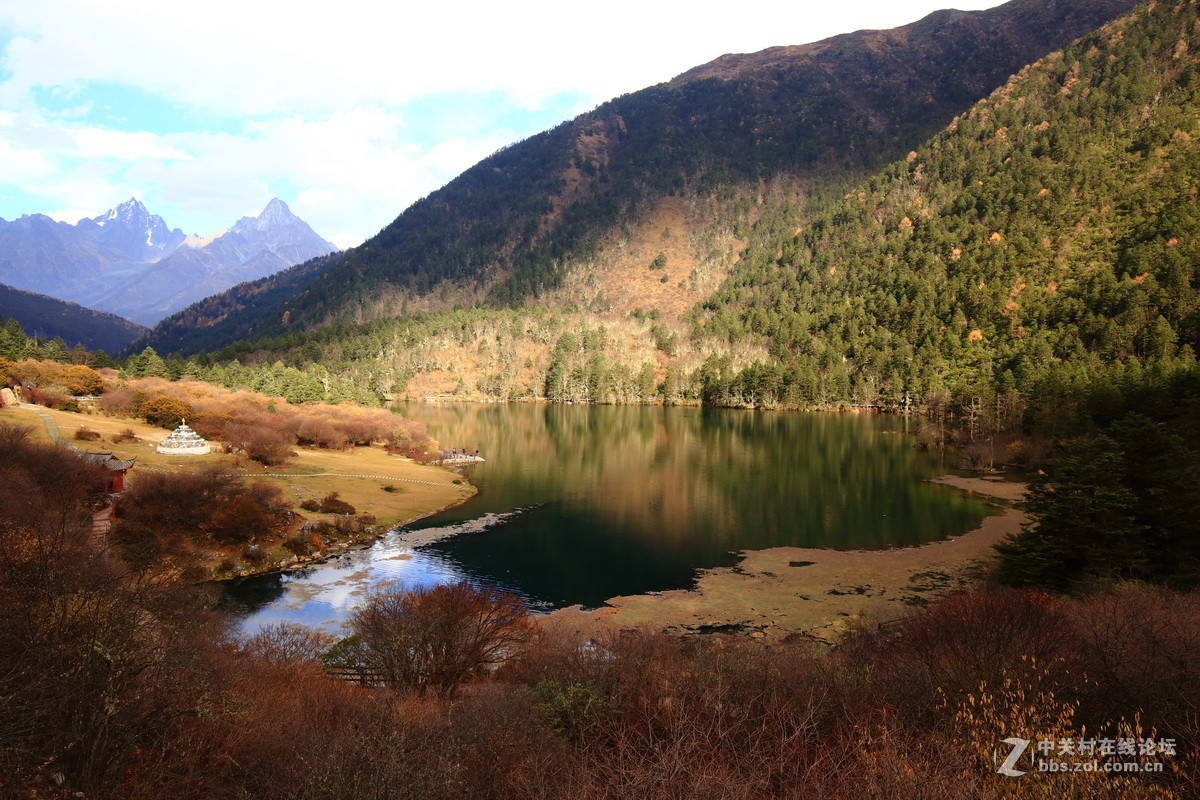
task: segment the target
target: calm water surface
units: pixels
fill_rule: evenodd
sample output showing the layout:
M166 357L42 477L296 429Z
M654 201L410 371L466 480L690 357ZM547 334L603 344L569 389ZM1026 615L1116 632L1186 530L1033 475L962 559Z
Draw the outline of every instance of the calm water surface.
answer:
M697 568L733 565L736 551L787 545L843 549L882 548L926 542L974 529L990 511L985 502L924 480L947 470L939 455L915 451L902 418L890 416L681 408L439 403L407 405L397 411L425 423L444 447L479 449L486 462L463 469L480 493L465 504L404 529L438 528L457 535L432 545L413 549L386 537L371 547L295 573L250 579L229 585L227 600L244 608L243 630L283 620L340 630L340 624L364 592L380 584L426 585L460 579L503 585L539 606L596 605L613 596L690 586Z

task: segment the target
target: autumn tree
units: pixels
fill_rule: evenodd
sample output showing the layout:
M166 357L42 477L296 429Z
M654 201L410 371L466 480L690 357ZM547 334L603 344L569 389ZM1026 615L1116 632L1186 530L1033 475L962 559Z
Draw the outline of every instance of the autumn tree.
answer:
M389 685L410 688L422 693L431 689L446 699L454 696L464 681L483 674L522 651L533 638L534 628L523 601L514 594L461 581L451 584L399 593L376 593L353 614L349 625L359 638L359 658L362 666L378 675Z
M206 627L204 613L166 586L131 580L118 559L90 536L93 512L106 493L107 471L64 448L30 440L28 429L0 422L0 594L0 795L7 797L68 797L70 792L48 788L61 784L90 797L121 797L120 787L138 768L139 754L164 743L175 721L195 712L194 700L206 691L207 675L199 655L214 632Z
M177 473L139 472L133 477L118 509L119 518L112 535L126 557L135 567L149 567L169 558L185 563L197 539L212 539L222 543L239 543L286 527L288 508L278 488L269 483L248 479L218 465L197 471Z
M146 399L140 404L138 409L139 413L148 423L162 428L173 429L183 422L191 412L190 407L181 400L165 395L157 395Z

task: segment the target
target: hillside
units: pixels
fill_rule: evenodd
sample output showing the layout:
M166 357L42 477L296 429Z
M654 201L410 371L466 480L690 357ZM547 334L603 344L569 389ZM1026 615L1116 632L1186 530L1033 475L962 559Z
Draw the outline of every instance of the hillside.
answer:
M746 251L736 273L705 306L700 327L711 336L766 345L782 364L766 380L742 381L739 389L750 400L767 393L805 400L824 392L865 401L926 397L945 389L966 397L1016 390L1028 395L1058 385L1157 363L1191 360L1200 341L1200 220L1194 176L1200 173L1200 41L1195 4L1148 4L1025 71L949 126L947 130L850 194L798 234L756 239ZM711 387L716 395L736 384L736 380Z
M977 403L1016 391L1040 404L1044 418L1061 414L1072 385L1192 360L1200 337L1196 265L1200 260L1200 223L1192 177L1200 171L1196 149L1200 70L1194 6L1153 5L1115 22L1028 68L926 143L810 218L783 204L761 213L733 275L689 318L690 328L645 311L619 316L529 308L516 312L466 311L319 329L240 343L219 354L261 364L275 358L296 367L314 361L350 382L380 392L496 398L532 396L797 407L843 403Z
M677 210L678 224L659 226L686 242L663 277L684 294L663 300L691 305L726 275L763 200L797 201L841 187L912 149L1024 65L1132 7L1129 0L1016 1L983 12L941 12L892 32L863 31L800 47L777 48L750 56L727 56L669 82L615 99L569 122L500 151L417 203L372 239L319 271L311 267L270 283L272 289L293 288L292 296L254 283L165 322L149 340L158 350L191 352L241 338L339 321L354 322L461 305L519 306L534 297L567 306L573 298L556 296L578 271L593 267L584 280L617 288L606 276L655 259L652 247L621 257L628 242ZM593 310L606 311L603 292L590 293Z
M0 318L16 319L28 335L44 339L62 338L68 346L82 344L88 350L100 349L110 354L118 353L138 337L146 333L148 328L118 316L39 294L24 291L0 284Z

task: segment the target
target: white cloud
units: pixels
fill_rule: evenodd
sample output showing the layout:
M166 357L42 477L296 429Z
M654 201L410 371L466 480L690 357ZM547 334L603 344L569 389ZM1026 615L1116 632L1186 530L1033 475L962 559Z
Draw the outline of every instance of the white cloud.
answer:
M106 80L140 87L187 104L245 114L341 111L361 104L390 105L453 91L505 91L516 101L535 106L554 93L574 91L605 98L663 80L724 53L810 41L863 26L884 27L905 23L945 4L940 0L863 0L834 4L744 0L733 13L709 13L694 3L618 0L603 6L535 0L518 2L382 3L371 0L344 0L331 4L209 0L202 6L181 2L41 0L6 4L0 23L18 34L7 48L4 66L12 72L9 94L40 86L68 87L85 80ZM970 0L953 4L973 9L998 4L993 0Z
M153 133L144 131L134 132L114 131L91 127L84 127L77 130L75 137L76 153L79 157L89 159L114 159L122 161L136 161L146 159L154 159L168 161L189 159L190 155L162 144L161 137Z
M190 234L211 232L261 208L279 186L289 187L294 210L340 247L355 244L390 222L405 207L497 148L535 131L496 130L496 108L445 113L417 135L410 128L411 101L476 93L497 92L511 104L535 110L564 92L601 101L673 76L724 53L813 40L862 26L887 27L911 21L943 4L943 0L876 0L831 4L744 0L733 13L707 13L695 3L620 0L601 6L529 0L512 3L381 3L370 0L285 4L255 0L154 3L143 0L42 0L0 4L0 42L7 36L0 64L0 130L0 183L33 198L60 217L94 215L134 194ZM101 117L89 117L90 103L74 99L88 84L125 87L162 98L201 119L196 130L180 133L178 127L127 131ZM212 130L201 130L206 112L223 121ZM958 7L979 8L997 4L995 0L969 0ZM54 114L37 106L46 95L57 102ZM433 123L440 141L430 144L428 131Z
M74 221L83 216L92 216L134 194L174 225L180 224L170 210L187 210L188 232L204 235L228 225L241 216L257 213L273 195L271 186L282 181L302 188L293 210L334 243L344 247L357 244L392 220L401 210L511 139L511 130L452 138L425 149L406 140L404 118L399 113L375 108L358 108L311 120L296 116L247 126L238 134L197 132L176 134L124 133L25 112L19 124L0 124L0 162L14 166L1 180L41 199L56 219Z
M282 179L303 188L293 210L339 246L350 246L377 232L413 201L435 189L508 140L504 132L457 138L424 150L406 139L404 120L401 114L376 108L359 108L312 120L294 117L249 126L245 135L182 134L166 138L171 144L195 155L190 161L150 162L136 172L139 177L163 188L163 200L183 206L198 200L210 206L217 217L231 220L244 213L256 213L271 196L270 185ZM256 175L258 186L247 186L246 175Z

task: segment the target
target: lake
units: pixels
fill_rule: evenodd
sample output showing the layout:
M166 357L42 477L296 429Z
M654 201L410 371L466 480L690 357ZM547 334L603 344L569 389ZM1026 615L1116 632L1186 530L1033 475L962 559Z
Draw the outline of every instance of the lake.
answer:
M367 590L385 584L419 586L460 579L497 584L523 595L534 607L595 606L614 596L688 587L698 568L735 565L737 551L788 545L843 549L871 549L923 543L973 530L991 510L985 502L925 479L948 471L942 454L917 451L906 431L913 422L893 415L753 411L668 407L513 404L413 403L396 410L424 423L445 448L477 449L486 461L461 470L480 491L468 502L401 530L432 529L448 538L420 548L403 545L391 534L365 549L343 553L334 560L296 572L229 582L225 600L241 609L240 627L247 632L277 621L293 621L339 631L341 622Z

